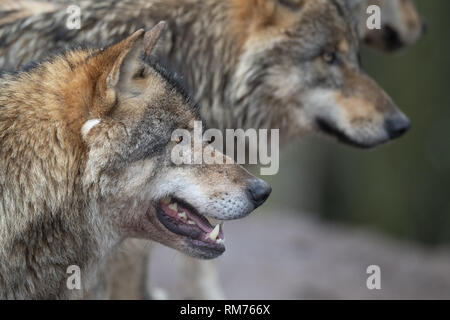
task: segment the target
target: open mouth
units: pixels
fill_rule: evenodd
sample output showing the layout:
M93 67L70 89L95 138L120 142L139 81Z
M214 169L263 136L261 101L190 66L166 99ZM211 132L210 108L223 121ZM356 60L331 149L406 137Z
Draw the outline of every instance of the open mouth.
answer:
M193 245L199 249L214 251L221 255L225 250L223 228L223 223L214 219L203 216L192 206L184 201L171 197L167 197L160 201L157 211L157 216L160 222L170 231L180 236L186 237L190 242Z

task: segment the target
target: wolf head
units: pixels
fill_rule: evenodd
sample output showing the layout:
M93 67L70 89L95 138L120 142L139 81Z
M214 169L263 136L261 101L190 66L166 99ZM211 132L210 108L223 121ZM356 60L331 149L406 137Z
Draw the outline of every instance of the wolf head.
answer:
M260 118L261 126L277 127L281 129L280 133L286 137L296 136L305 132L317 132L336 137L341 141L356 146L366 148L375 146L401 136L410 128L410 121L395 105L389 96L368 76L361 69L359 58L359 48L356 23L352 23L351 11L344 5L335 0L263 0L241 1L235 0L235 28L242 24L247 24L247 33L235 35L237 40L243 42L241 58L236 69L234 80L235 103L250 111L262 108L268 117Z
M355 14L358 25L358 30L360 37L365 43L371 47L381 51L392 52L411 45L418 41L426 30L426 25L422 20L412 0L346 0L349 4L351 9ZM375 5L380 8L381 20L381 29L374 29L372 30L367 27L367 20L369 17L367 10L370 5Z
M141 30L124 41L102 52L96 59L95 67L104 70L97 85L100 89L98 103L108 101L106 110L91 108L90 116L81 129L82 136L89 149L84 182L87 189L99 186L96 201L100 214L109 214L115 220L123 235L142 238L149 238L199 258L213 258L224 252L223 220L243 218L266 200L271 190L268 184L254 177L239 165L175 165L171 158L173 147L183 141L172 141L172 134L175 129L194 130L194 121L199 120L197 109L192 105L183 89L159 67L144 63L141 56L148 56L159 36L160 26L156 30L145 34ZM203 148L208 147L205 141Z
M30 167L42 168L35 176L29 174L28 179L46 179L35 186L32 192L41 193L35 198L46 199L46 208L58 208L73 192L64 191L66 186L75 184L80 201L72 206L75 212L64 214L67 219L75 218L66 225L76 226L87 219L75 219L78 210L102 231L92 235L100 239L99 243L128 237L147 238L200 258L214 258L224 252L224 239L221 221L244 217L265 201L271 190L268 184L250 174L243 168L235 164L221 165L175 165L171 158L171 149L181 141L172 141L172 132L177 129L193 130L194 121L198 120L198 111L178 83L163 69L156 64L146 62L165 24L160 24L146 34L142 29L119 43L99 51L76 51L39 66L20 77L21 81L9 86L8 97L14 96L16 101L26 101L27 107L21 106L24 130L16 136L29 134L29 149L37 148L43 158L36 159L31 149L30 163L40 162ZM74 165L70 164L72 158L64 150L78 149ZM12 85L29 90L24 96L18 89L13 95ZM55 186L55 192L45 192L47 185ZM64 180L77 174L77 182ZM110 240L100 240L108 236Z

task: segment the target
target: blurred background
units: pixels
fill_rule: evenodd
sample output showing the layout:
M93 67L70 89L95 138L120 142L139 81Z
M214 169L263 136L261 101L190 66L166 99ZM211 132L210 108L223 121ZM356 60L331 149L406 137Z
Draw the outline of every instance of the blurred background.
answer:
M429 245L450 244L450 45L448 33L450 29L450 1L444 0L416 1L420 13L428 23L429 31L417 44L393 55L382 54L364 47L362 54L363 67L391 96L397 104L412 120L413 129L403 137L386 146L368 151L360 150L318 138L310 138L285 150L279 175L270 180L274 187L271 203L276 209L282 206L301 211L314 213L324 219L369 227L385 234Z
M403 137L388 145L370 151L360 150L318 137L309 137L283 149L279 175L264 178L272 184L273 192L266 206L246 220L226 224L227 252L218 262L227 298L246 299L450 299L450 41L450 0L418 0L416 5L429 26L428 33L415 45L391 56L363 47L362 58L363 66L395 100L398 105L412 120L413 128ZM177 270L174 266L178 254L162 248L152 269L153 283L170 289L176 298L179 291ZM366 284L368 276L366 270L369 265L378 265L381 269L381 290L368 290Z

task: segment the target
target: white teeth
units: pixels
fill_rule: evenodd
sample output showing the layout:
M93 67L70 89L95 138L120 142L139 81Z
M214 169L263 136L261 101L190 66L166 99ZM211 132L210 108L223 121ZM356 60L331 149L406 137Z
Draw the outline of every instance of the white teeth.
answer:
M224 239L217 239L216 242L218 244L223 244L224 243Z
M169 208L170 209L176 212L178 211L178 208L177 203L173 203L168 206Z
M197 224L192 220L188 220L188 224L193 225Z
M215 227L208 236L211 240L215 241L216 240L218 235L219 235L220 227L220 225L216 225Z
M182 213L178 213L178 217L180 217L184 219L187 219L187 216L185 212L180 212Z
M170 198L164 198L162 201L162 203L168 205L170 202Z

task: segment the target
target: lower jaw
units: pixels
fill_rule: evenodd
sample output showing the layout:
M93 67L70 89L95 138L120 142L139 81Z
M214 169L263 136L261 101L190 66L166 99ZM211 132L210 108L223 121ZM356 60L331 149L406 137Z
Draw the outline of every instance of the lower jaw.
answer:
M208 243L198 240L191 239L187 238L186 241L190 249L188 253L192 257L200 259L213 259L218 257L224 253L226 249L223 244L214 244Z
M365 144L363 143L357 142L346 137L335 137L339 140L338 141L342 143L356 148L363 149L372 149L377 147L388 142L388 140L384 141L381 141L369 144Z
M333 126L322 120L318 120L317 123L320 130L324 134L336 139L340 142L347 145L357 148L362 149L372 149L378 146L389 142L389 139L381 140L375 142L369 143L364 143L356 141L352 139L337 129Z
M225 252L225 247L223 243L213 243L200 240L183 233L175 231L168 220L161 208L156 209L156 215L159 221L168 231L181 237L182 237L188 248L186 253L195 258L204 259L212 259L216 258L221 255Z

